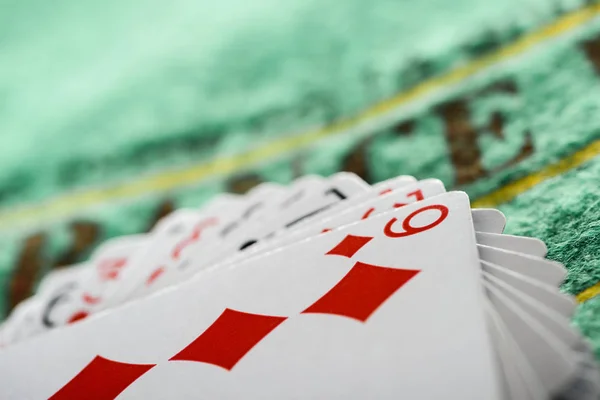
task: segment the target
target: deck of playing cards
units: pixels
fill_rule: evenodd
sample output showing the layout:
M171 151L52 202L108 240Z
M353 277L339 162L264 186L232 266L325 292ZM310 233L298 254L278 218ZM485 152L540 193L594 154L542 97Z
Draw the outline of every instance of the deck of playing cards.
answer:
M47 275L33 297L20 304L0 328L0 399L401 399L597 399L600 394L600 379L596 362L587 344L569 322L576 303L557 289L567 274L562 265L545 259L546 246L537 239L502 234L506 219L497 209L471 209L468 196L462 192L446 192L440 180L402 176L370 186L351 173L340 173L327 178L306 175L288 186L262 184L243 196L221 195L199 209L181 209L162 219L149 234L116 238L100 246L87 262Z

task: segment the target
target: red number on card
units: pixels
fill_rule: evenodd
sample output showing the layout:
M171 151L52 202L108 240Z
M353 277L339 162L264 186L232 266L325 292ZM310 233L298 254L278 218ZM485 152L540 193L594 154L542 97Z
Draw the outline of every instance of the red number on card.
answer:
M384 228L384 234L389 237L395 238L409 236L426 231L438 225L448 217L448 208L443 205L431 205L429 206L423 207L413 212L406 217L402 223L403 232L396 232L392 230L392 226L397 222L397 218L393 218L388 222ZM410 223L414 217L428 210L437 210L441 213L436 220L429 224L422 227L413 227Z
M375 212L375 208L372 207L366 211L361 218L361 220L367 219L372 213L374 210Z
M161 266L151 272L146 281L146 286L149 286L153 284L166 270L165 266Z
M413 192L407 194L407 198L409 196L414 196L416 201L420 201L425 199L424 198L422 191L420 189ZM394 203L394 208L400 208L410 203L396 203L395 205Z

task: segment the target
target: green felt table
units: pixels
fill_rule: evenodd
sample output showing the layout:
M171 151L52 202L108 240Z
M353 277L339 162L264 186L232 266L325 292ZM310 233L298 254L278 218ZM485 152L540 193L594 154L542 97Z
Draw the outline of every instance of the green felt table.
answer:
M0 17L0 190L0 305L5 313L34 291L44 273L85 259L98 244L110 237L147 231L155 221L177 207L198 206L221 191L242 192L262 181L286 182L308 173L328 175L341 170L353 171L372 183L401 174L440 178L449 189L466 190L476 207L496 206L508 216L507 233L539 237L548 244L549 258L564 263L570 272L561 290L577 297L579 305L573 321L592 342L600 358L600 184L600 5L583 1L508 0L492 3L482 0L402 2L387 0L360 1L270 0L253 1L227 0L219 2L115 0L86 2L25 0L8 4Z

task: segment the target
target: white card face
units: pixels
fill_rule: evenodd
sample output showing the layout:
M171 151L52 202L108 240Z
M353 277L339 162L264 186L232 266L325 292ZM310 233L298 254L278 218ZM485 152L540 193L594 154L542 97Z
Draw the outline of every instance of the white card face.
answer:
M541 258L528 255L482 245L478 245L479 254L481 259L488 262L505 267L517 272L530 276L543 282L558 287L564 281L567 272L563 265L559 263Z
M241 203L234 209L227 207L221 209L219 213L222 227L218 233L221 240L231 235L246 224L258 218L268 209L272 207L280 201L283 197L288 195L290 190L302 183L304 185L320 185L323 178L308 176L297 182L291 188L287 188L267 183L261 184L250 190ZM204 245L203 241L200 245Z
M20 324L29 324L25 326L12 326L9 330L12 342L24 339L56 327L81 319L105 307L98 303L103 300L102 293L120 280L124 269L133 253L143 248L151 237L147 235L131 235L113 239L103 244L93 253L89 262L52 272L42 279L37 290L35 302L31 302L27 309L27 317L19 317ZM160 237L159 241L185 233L185 224L199 212L195 210L181 210L161 220L152 232ZM221 194L204 206L203 210L216 210L224 208L233 212L241 203L240 196ZM276 185L264 184L259 189L267 195L273 195ZM5 344L9 344L7 339Z
M180 228L175 235L169 234L164 227L154 238L154 243L132 261L133 265L117 285L106 295L108 300L104 308L111 308L134 298L146 295L159 287L156 283L168 279L173 273L172 268L185 268L189 262L189 255L204 249L218 248L220 243L235 237L238 231L243 231L246 226L253 226L262 219L267 211L275 207L288 207L305 198L309 197L314 190L324 190L327 181L317 176L304 176L294 182L289 189L266 183L253 188L246 199L234 209L227 207L214 207L195 212L182 213L179 209L179 216L170 216L168 221L162 223L179 224Z
M228 240L246 227L264 219L269 217L273 210L277 210L284 209L304 200L313 192L324 190L326 183L325 179L319 176L308 175L297 179L288 187L277 187L277 193L272 192L274 188L264 183L254 188L249 192L246 206L241 213L236 214L220 233L221 239Z
M370 191L372 197L351 207L342 209L336 208L334 213L324 212L325 217L305 224L296 229L285 233L270 240L255 245L229 259L229 263L294 243L303 239L317 235L367 218L411 203L445 193L444 183L436 179L427 179L422 181L416 182L382 194L378 191Z
M293 185L291 193L271 209L265 209L266 213L272 213L271 217L263 214L257 222L247 224L225 240L215 245L207 245L193 249L189 258L183 257L179 260L166 261L164 273L150 285L141 285L137 282L135 290L128 290L130 298L142 297L156 290L194 274L194 270L199 266L190 269L190 265L200 263L207 266L239 251L245 246L263 238L269 234L293 225L297 222L315 215L331 205L366 191L370 189L368 185L354 174L344 173L338 173L324 181L303 180Z
M98 310L114 306L124 301L133 286L142 285L150 285L166 271L166 264L172 259L181 259L184 252L189 251L189 247L201 241L213 242L218 236L219 231L223 226L219 214L193 210L179 210L169 216L167 221L161 222L160 231L151 235L150 242L128 260L127 267L123 272L122 276L118 277L111 285L103 291L105 302L95 310Z
M45 331L51 327L47 319L45 312L52 302L58 301L63 298L58 295L58 300L53 300L57 295L74 291L90 276L92 267L88 262L52 271L44 277L38 286L35 295L16 308L2 325L3 331L0 335L0 345L9 345Z
M481 260L481 266L483 270L500 279L521 291L537 299L569 319L573 314L576 308L576 304L573 298L559 292L557 288L540 281L525 274L519 273L504 267L503 267Z
M121 270L125 266L124 257L143 245L146 239L145 235L133 235L114 239L105 243L92 254L91 260L81 265L54 272L41 282L37 292L27 308L26 317L19 317L17 326L10 326L10 339L5 339L5 344L17 342L59 326L87 317L90 313L96 302L101 300L101 293L104 287L117 277Z
M318 214L317 219L322 218L320 219L328 218L341 212L345 209L354 207L369 200L397 189L404 188L409 186L417 182L416 178L409 176L400 176L380 182L362 193L358 193L349 198L330 206L330 207ZM299 228L304 228L306 225L314 223L314 219L304 219L288 229L289 232Z
M498 210L494 209L487 209L483 208L481 209L472 209L472 214L475 226L478 232L490 233L494 233L498 234L502 233L506 224L506 219L503 213Z
M91 262L87 262L59 270L54 271L41 281L34 297L35 302L28 312L29 316L24 320L30 326L24 327L20 327L18 336L13 337L13 342L19 341L44 332L56 326L51 317L53 308L63 301L68 300L69 294L77 292L93 275L95 266Z
M302 234L305 237L318 234L325 230L331 230L347 224L356 222L374 215L407 205L428 198L445 193L446 191L442 181L435 179L428 179L406 185L396 189L380 191L369 191L369 198L356 204L351 203L352 199L347 203L343 201L342 205L347 207L338 210L334 213L327 213L321 214L319 219L302 227ZM300 228L297 233L295 230L293 234L296 238L301 238ZM293 243L289 239L284 243Z
M394 190L403 186L408 185L417 181L416 177L406 175L402 175L376 183L371 187L375 190L381 192L381 191Z
M208 398L286 399L299 395L309 399L358 398L480 399L499 400L498 378L482 305L483 297L475 239L468 199L464 193L454 192L389 212L231 267L206 271L188 282L73 325L0 351L0 363L4 384L0 386L0 398L46 398L56 393L53 399L84 398L97 391L109 398L131 399L150 398ZM431 242L436 244L436 251L429 251Z
M309 237L315 236L323 232L365 219L371 216L403 206L425 198L429 198L444 193L445 189L443 183L436 179L427 179L380 195L378 191L376 196L353 207L339 211L328 217L301 226L297 229L289 231L269 240L263 241L241 252L234 253L218 264L232 264L277 248L289 245ZM198 260L195 264L196 268L183 271L178 276L173 275L159 283L163 287L171 285L189 278L209 265L201 260L201 255L197 255Z
M40 294L53 292L57 289L65 285L80 281L86 273L86 268L92 268L91 264L87 263L82 263L54 270L45 275L44 277L40 282L36 290L36 295Z
M371 187L354 174L346 173L338 173L327 179L325 186L315 190L314 189L303 199L293 204L289 204L284 208L279 207L279 210L273 210L272 215L265 219L259 227L250 227L249 236L255 235L255 238L250 237L249 241L259 241L270 234L293 227L301 222L318 215L329 208L343 201L369 192ZM244 241L242 240L239 247L244 246Z
M560 341L563 353L573 353L572 358L577 364L576 378L571 380L568 389L561 388L561 394L566 390L572 393L563 397L576 399L583 398L596 399L600 389L599 385L600 381L596 361L593 361L592 369L590 370L586 361L586 356L580 356L579 352L590 355L587 344L571 324L570 320L538 300L516 289L512 286L483 271L486 286L492 285L514 303L506 303L507 308L519 307L524 316L524 323L529 323L529 319L533 319L538 323L552 336L554 341Z
M210 246L236 231L244 224L255 220L265 209L274 204L286 193L285 189L277 185L264 183L254 188L247 197L232 204L229 200L223 202L223 195L219 196L199 210L185 209L179 210L160 221L150 235L151 242L145 247L143 251L139 251L129 260L127 268L117 281L104 292L105 302L95 308L94 312L118 305L132 297L132 293L137 287L152 286L156 280L169 273L168 266L172 263L183 262L188 254L194 252L196 248ZM321 178L305 177L303 182L318 184Z
M499 248L515 252L543 258L547 253L547 248L544 242L536 238L492 233L476 232L477 243L491 247Z
M105 291L117 282L123 272L127 267L129 257L148 243L148 237L144 235L131 235L112 239L96 250L88 263L89 267L82 271L79 281L61 287L44 296L42 308L39 317L41 324L45 330L50 329L80 320L86 317L103 303Z
M9 317L2 323L0 331L0 348L11 345L37 333L38 329L38 325L36 322L36 316L39 312L40 306L40 299L34 296L24 300L15 307Z

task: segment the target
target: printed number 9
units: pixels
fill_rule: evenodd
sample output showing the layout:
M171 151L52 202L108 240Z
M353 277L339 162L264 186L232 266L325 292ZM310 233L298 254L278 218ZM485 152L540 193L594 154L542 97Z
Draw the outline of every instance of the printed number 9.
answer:
M397 221L397 218L393 218L388 222L384 228L384 234L389 237L395 238L409 236L428 230L438 225L448 217L448 208L443 205L431 205L419 209L413 212L406 217L402 223L403 232L394 232L392 229L393 224ZM436 220L426 226L420 227L413 227L410 223L413 218L422 212L433 209L437 210L441 213Z

